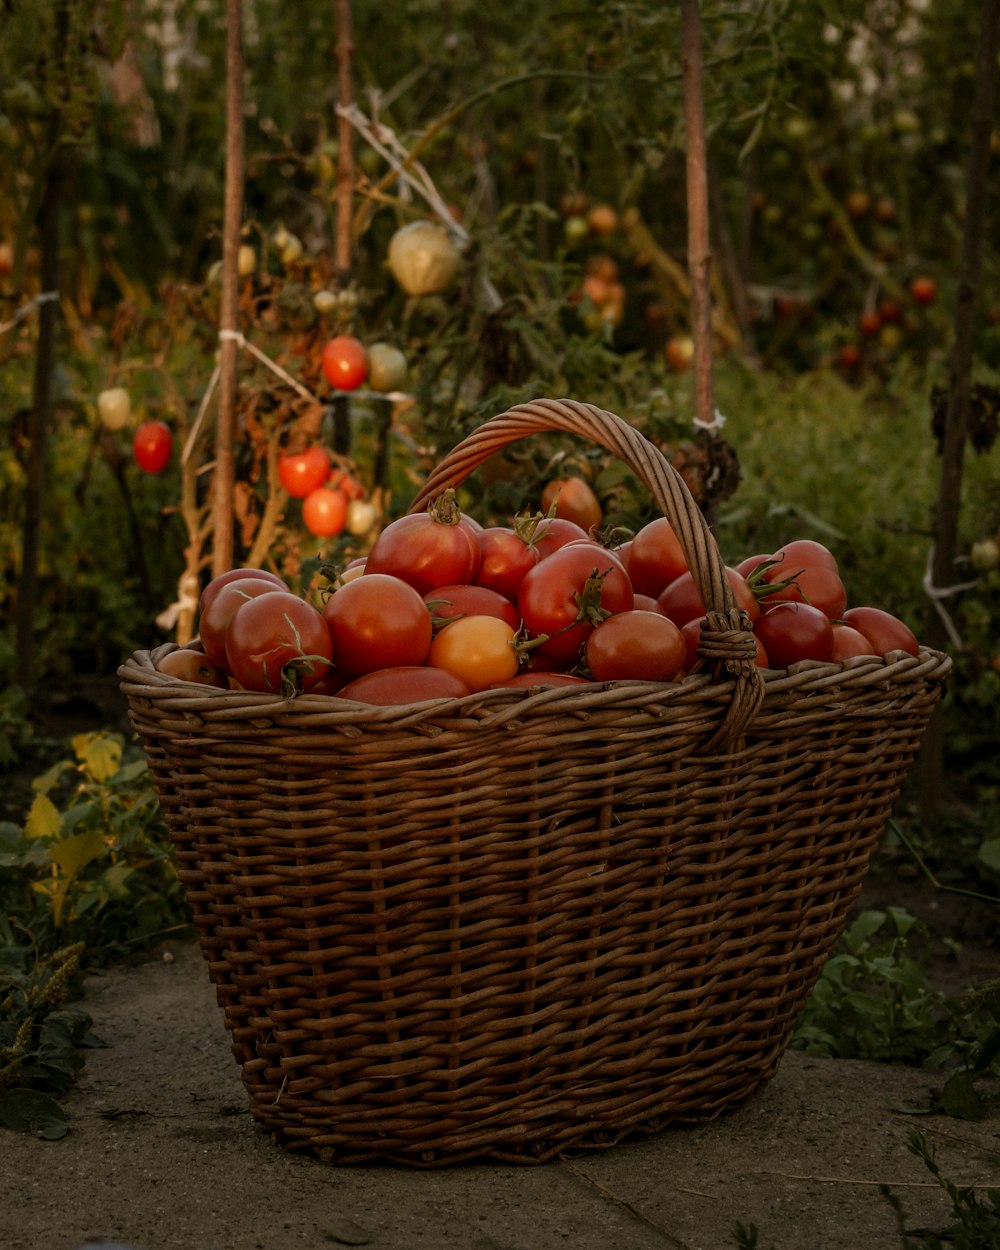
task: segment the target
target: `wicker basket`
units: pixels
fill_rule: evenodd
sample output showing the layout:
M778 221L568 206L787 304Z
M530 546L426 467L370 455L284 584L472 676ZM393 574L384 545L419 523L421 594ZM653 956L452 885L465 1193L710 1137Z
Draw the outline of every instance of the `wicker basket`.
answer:
M871 856L950 668L947 656L931 650L760 673L713 540L679 476L653 446L615 415L571 401L540 400L491 419L442 461L413 507L461 480L500 446L524 435L561 429L611 448L643 480L678 532L711 610L705 642L714 670L671 684L630 682L486 693L394 709L318 696L281 697L205 689L156 672L156 652L136 652L119 674L156 780L204 953L255 1117L281 1144L342 1164L382 1158L427 1165L480 1156L522 1162L544 1160L569 1147L601 1146L678 1121L711 1117L736 1104L773 1074L812 986L844 926Z

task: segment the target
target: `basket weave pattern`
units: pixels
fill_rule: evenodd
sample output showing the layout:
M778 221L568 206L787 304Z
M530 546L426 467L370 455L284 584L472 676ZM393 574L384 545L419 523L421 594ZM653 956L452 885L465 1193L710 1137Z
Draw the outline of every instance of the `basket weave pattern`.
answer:
M415 505L465 475L497 448L493 439L558 428L614 442L674 522L714 615L717 648L732 650L717 670L668 684L631 682L490 693L397 708L372 707L316 696L295 698L209 690L157 673L154 653L138 652L119 671L135 728L143 741L176 848L178 864L255 1118L283 1144L342 1164L380 1158L430 1165L485 1155L518 1162L543 1160L568 1147L603 1145L674 1121L710 1117L739 1102L773 1073L806 998L839 935L948 672L948 658L933 650L760 674L746 658L745 623L738 619L714 544L668 462L616 417L569 401L538 401L490 421L445 460Z

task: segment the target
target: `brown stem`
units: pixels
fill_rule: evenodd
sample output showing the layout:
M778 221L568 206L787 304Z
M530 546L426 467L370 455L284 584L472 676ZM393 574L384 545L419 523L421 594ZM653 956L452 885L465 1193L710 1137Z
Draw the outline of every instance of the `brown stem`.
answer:
M353 129L345 114L339 113L337 122L338 144L337 211L335 249L335 262L340 282L345 285L351 276L351 241L354 173ZM342 109L349 107L353 96L352 71L353 44L350 0L337 0L337 39L336 50L338 77L338 102Z

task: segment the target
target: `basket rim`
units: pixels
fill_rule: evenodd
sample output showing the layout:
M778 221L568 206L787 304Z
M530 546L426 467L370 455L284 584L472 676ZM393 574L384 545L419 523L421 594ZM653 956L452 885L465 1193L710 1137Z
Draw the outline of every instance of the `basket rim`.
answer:
M179 711L224 713L239 719L290 713L321 720L323 724L394 723L401 728L446 718L450 721L464 717L498 724L551 708L568 715L584 715L606 706L646 706L697 701L718 707L718 720L723 720L731 696L733 681L718 681L706 672L696 672L674 682L622 680L565 685L486 690L458 698L450 697L397 705L372 705L330 694L301 693L289 698L282 695L211 687L159 672L154 665L161 656L180 648L170 641L155 648L136 650L117 670L124 693L171 704ZM817 693L844 684L882 688L895 681L944 682L953 667L950 655L932 648L922 646L917 656L899 650L884 656L857 656L839 663L804 660L784 670L760 669L765 703L806 691Z

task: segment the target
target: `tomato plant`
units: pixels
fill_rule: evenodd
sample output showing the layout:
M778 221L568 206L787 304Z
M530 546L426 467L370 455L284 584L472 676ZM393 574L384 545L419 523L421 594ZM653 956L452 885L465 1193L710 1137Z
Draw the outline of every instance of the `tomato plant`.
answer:
M404 665L383 668L360 676L342 687L338 692L339 697L376 705L401 705L445 698L460 698L471 693L463 681L452 672L427 665Z
M463 583L473 580L479 567L480 553L475 531L465 523L451 492L445 492L423 512L405 515L391 522L377 537L368 555L366 569L368 573L388 574L408 582L421 594L444 585Z
M383 668L418 665L425 661L432 641L432 622L431 615L422 597L409 583L391 575L368 571L366 566L366 572L336 589L328 598L322 610L333 637L335 664L343 671L357 675Z
M312 535L323 537L334 536L342 531L346 523L348 508L347 496L339 489L321 486L309 493L303 501L302 510L303 522Z
M782 602L762 612L754 627L754 631L763 644L772 667L782 670L802 660L830 661L832 655L833 641L833 627L829 618L819 609L807 604L796 602Z
M541 508L543 513L572 521L588 533L600 526L603 518L603 509L590 484L582 478L574 475L563 479L554 479L547 482L542 491Z
M327 380L334 389L345 391L357 390L367 378L369 366L367 353L361 341L352 335L336 335L326 344L322 356L322 369Z
M623 679L666 682L672 680L684 666L685 647L680 628L668 618L657 612L632 609L610 616L595 628L586 640L585 655L588 668L596 681Z
M228 670L245 690L291 695L299 691L307 691L321 680L331 667L333 652L331 634L322 612L305 599L291 592L279 590L247 600L235 609L226 631L225 644Z
M151 420L143 423L136 429L133 438L133 451L136 462L142 471L151 474L162 473L170 463L173 449L173 435L169 427L163 421Z
M278 461L278 474L280 483L290 496L304 498L325 483L330 471L330 457L325 447L319 444L313 444L303 451L295 453L280 453Z
M473 615L459 618L443 627L432 642L428 656L428 664L447 670L461 679L472 692L486 689L491 683L508 679L518 673L519 659L515 643L515 629L505 621L493 616Z
M860 605L848 609L843 615L843 621L863 635L875 649L876 654L884 656L893 651L903 651L915 656L919 654L919 642L909 626L888 611L872 606Z

